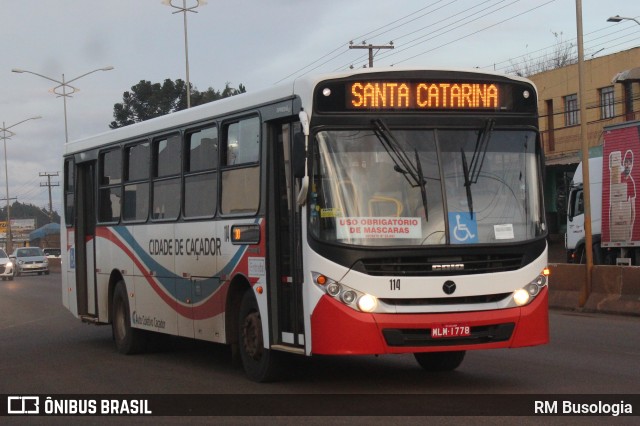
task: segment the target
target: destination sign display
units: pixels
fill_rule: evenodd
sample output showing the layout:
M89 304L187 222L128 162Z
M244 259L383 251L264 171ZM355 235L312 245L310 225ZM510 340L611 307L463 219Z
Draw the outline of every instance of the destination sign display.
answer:
M461 114L537 114L537 99L535 87L531 83L512 79L503 76L448 72L400 73L388 72L384 73L368 74L341 79L323 81L317 84L314 93L314 107L316 112L331 114L375 114L379 113L400 114L433 113L437 115L444 113Z
M475 110L494 110L499 108L501 104L501 88L498 84L492 83L449 81L356 81L347 83L346 92L346 110L370 110L374 109L383 110L440 110L444 109Z

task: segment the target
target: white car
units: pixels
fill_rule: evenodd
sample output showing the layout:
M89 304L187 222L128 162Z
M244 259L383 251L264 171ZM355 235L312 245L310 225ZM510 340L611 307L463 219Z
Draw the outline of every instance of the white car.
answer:
M9 257L4 250L0 249L0 277L4 280L8 279L13 281L14 275L14 263Z
M21 248L17 248L11 256L11 258L15 265L14 274L18 276L24 273L33 272L37 272L39 276L41 273L49 274L48 261L40 247L21 247Z

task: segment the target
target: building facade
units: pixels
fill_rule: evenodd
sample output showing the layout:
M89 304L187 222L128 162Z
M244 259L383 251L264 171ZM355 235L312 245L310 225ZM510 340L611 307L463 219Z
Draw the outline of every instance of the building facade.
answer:
M545 200L550 233L564 233L566 229L566 196L573 173L581 159L581 126L579 90L578 65L574 64L527 77L536 84L538 91L541 135L545 153ZM640 120L640 47L584 61L584 72L587 131L587 137L591 155L601 151L603 127L614 124L634 120Z

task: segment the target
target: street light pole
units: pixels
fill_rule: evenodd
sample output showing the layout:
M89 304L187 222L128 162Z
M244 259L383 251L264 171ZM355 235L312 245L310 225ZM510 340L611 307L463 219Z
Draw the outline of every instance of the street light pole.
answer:
M204 6L207 2L204 0L195 0L195 5L187 7L186 0L182 0L182 6L177 6L173 4L173 0L163 0L162 3L177 9L179 9L172 14L183 13L184 31L185 56L186 72L186 84L187 104L187 108L191 108L190 91L189 66L188 49L188 42L187 19L187 12L199 13L195 9L200 6Z
M12 69L12 72L19 73L27 73L35 75L56 83L59 85L54 87L49 91L58 96L63 98L65 131L65 142L69 141L68 135L67 114L67 106L66 101L67 97L71 97L75 93L79 91L79 89L69 84L97 71L106 71L113 70L113 65L93 70L65 82L65 75L62 74L62 81L34 72L16 68ZM66 92L68 87L71 92ZM62 92L56 91L61 89Z
M622 17L618 15L610 17L607 20L607 22L620 22L623 20L630 20L635 22L639 25L640 25L640 21L632 17Z
M34 116L36 117L31 117L9 126L7 126L3 120L1 131L2 131L2 138L4 146L5 179L6 193L7 224L7 230L5 235L6 247L7 252L11 254L12 248L11 223L10 212L10 200L9 195L8 174L6 141L16 134L8 129L10 129L24 122L42 118L41 116Z
M62 75L62 93L63 103L64 117L65 139L65 143L69 142L68 141L68 131L67 110L67 96L71 96L71 94L67 95L66 91L67 83L65 83L65 76L63 72ZM72 87L75 90L71 92L73 93L78 90ZM54 91L56 89L54 88L50 90Z

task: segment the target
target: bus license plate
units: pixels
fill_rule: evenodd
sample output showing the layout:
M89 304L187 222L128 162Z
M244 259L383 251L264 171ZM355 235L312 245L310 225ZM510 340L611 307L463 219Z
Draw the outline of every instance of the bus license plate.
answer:
M470 330L470 326L463 324L450 324L446 325L442 325L436 326L431 329L431 337L434 338L461 337L467 337L471 335Z

